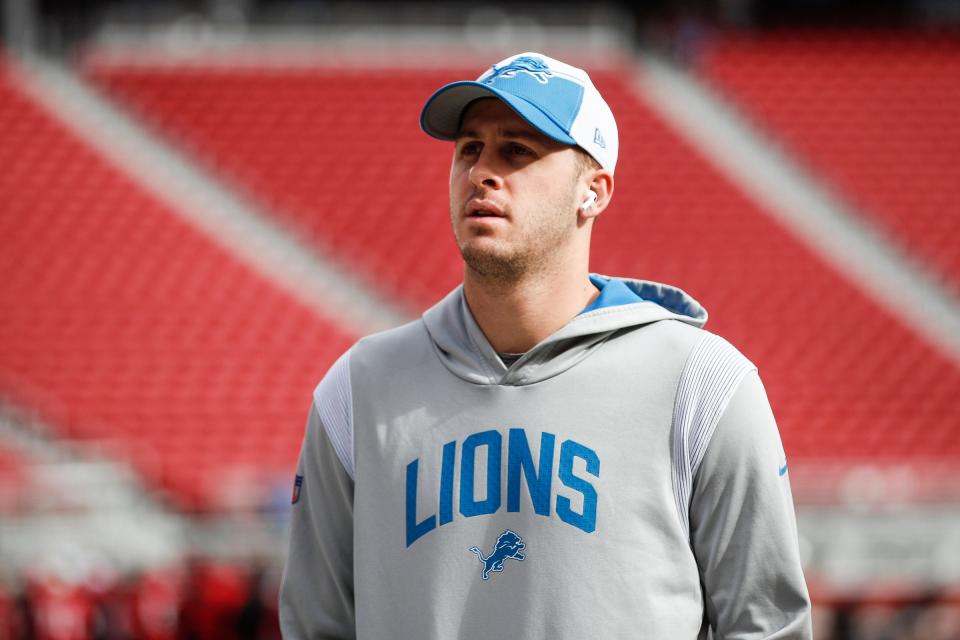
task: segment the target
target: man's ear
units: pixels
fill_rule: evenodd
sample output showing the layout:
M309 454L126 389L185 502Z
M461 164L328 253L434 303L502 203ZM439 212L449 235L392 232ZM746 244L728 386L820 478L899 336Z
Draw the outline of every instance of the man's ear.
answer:
M580 209L579 214L582 218L587 219L595 218L606 209L609 204L613 194L614 186L614 180L613 175L610 171L603 169L596 169L591 172L587 190L583 196L585 202L588 198L593 201L590 191L596 194L596 199L588 207Z

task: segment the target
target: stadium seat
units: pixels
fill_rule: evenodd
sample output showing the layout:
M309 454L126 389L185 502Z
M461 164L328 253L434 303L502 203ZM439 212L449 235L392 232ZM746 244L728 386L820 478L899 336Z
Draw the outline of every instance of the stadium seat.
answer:
M235 468L255 462L265 492L270 478L292 478L312 389L334 359L356 338L346 329L308 309L202 235L61 126L23 92L0 59L0 197L3 203L0 231L0 393L12 401L37 410L66 437L101 440L126 459L182 509L216 509Z
M952 36L920 33L821 31L776 33L755 37L725 37L706 50L697 67L705 78L743 112L849 201L864 218L937 272L951 291L960 295L960 155L960 82L960 40Z
M616 196L596 227L592 269L599 272L642 277L677 284L699 298L712 313L708 327L729 339L760 367L790 456L800 459L913 460L957 458L955 399L960 395L960 369L800 244L658 119L631 87L630 70L608 70L592 74L617 115L622 137ZM476 69L393 69L166 67L127 66L89 62L84 74L158 133L168 137L327 254L333 255L385 294L424 308L457 284L461 267L449 231L446 190L450 145L426 137L418 128L419 109L431 92L445 82L478 74ZM925 202L950 202L957 185L932 176L952 172L952 168L931 169ZM843 157L857 159L872 148L854 143ZM933 225L928 230L938 243L946 227ZM847 90L838 82L830 96ZM909 134L897 139L909 146Z

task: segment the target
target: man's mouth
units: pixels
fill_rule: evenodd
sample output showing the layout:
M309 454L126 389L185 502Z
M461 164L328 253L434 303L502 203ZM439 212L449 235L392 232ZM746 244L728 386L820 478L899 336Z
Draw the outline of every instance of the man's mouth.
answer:
M467 206L466 211L467 217L478 218L505 218L506 215L501 207L490 201L471 201Z

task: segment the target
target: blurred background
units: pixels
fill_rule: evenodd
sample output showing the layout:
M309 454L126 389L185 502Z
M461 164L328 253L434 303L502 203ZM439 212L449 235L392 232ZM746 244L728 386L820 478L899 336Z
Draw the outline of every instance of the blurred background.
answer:
M293 474L313 388L337 356L359 337L412 319L460 282L460 261L449 233L446 187L450 148L419 131L419 109L433 90L452 79L472 78L508 54L536 50L587 69L617 115L621 139L616 197L595 228L593 271L673 283L699 299L710 311L709 329L726 337L759 366L785 441L818 639L960 639L960 55L960 3L955 0L664 0L642 3L379 3L308 0L2 0L0 63L0 638L278 638L276 595L283 562Z

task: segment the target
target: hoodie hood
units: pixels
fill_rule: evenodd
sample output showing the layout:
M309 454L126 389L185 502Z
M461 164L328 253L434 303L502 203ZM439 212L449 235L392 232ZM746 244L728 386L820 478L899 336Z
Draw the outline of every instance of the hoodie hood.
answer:
M697 301L680 289L669 285L648 281L618 278L591 274L590 279L601 292L597 300L556 332L537 344L509 367L505 366L476 322L467 304L461 285L423 314L423 320L436 352L445 366L455 375L473 384L522 386L542 381L563 372L579 363L610 337L623 330L663 320L676 320L701 328L707 321L707 312ZM603 294L613 284L607 295Z

